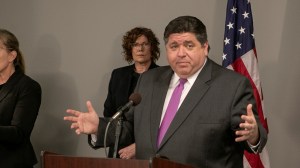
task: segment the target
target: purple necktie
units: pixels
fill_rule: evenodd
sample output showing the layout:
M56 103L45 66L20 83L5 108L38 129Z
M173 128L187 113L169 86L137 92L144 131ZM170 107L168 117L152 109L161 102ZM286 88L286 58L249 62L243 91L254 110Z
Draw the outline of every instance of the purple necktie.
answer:
M178 109L179 104L181 95L184 88L184 85L187 80L188 79L180 79L179 82L180 82L176 87L173 92L171 97L163 119L161 125L159 129L159 132L157 141L157 145L160 146L160 144L164 136L167 131L167 130L175 115Z

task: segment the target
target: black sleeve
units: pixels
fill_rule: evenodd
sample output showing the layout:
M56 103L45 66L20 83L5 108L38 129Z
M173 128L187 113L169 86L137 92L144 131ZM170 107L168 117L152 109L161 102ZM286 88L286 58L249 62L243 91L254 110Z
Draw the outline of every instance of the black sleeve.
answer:
M98 148L102 148L104 147L104 143L105 133L107 126L109 126L107 131L106 142L106 147L113 147L115 142L115 138L116 128L118 120L113 120L115 121L110 122L110 118L106 118L100 117L99 125L97 135L97 141L95 145L91 145L91 135L88 136L88 142L91 146L92 147L96 149ZM133 113L133 109L130 109L126 114L123 119L122 128L120 137L119 142L119 146L127 146L133 143L134 143L133 123L133 117L131 116Z
M104 117L112 117L115 111L115 107L116 107L115 103L116 101L114 100L113 93L113 88L115 88L114 83L113 85L115 71L113 71L111 75L111 77L109 83L107 97L104 104L104 109L103 113Z

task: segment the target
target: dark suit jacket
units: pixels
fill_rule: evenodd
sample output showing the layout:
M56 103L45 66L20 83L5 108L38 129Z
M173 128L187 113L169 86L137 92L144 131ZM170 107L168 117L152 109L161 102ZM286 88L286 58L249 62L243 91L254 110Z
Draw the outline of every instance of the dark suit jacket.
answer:
M104 105L104 111L103 113L105 117L111 117L117 112L118 108L124 105L129 101L129 97L133 91L136 85L137 80L136 82L134 79L136 74L135 71L135 64L115 69L112 72L109 84L107 97L105 102ZM152 69L157 67L159 66L154 63L152 63L148 69Z
M140 76L139 82L136 87L136 92L141 94L142 100L140 104L126 114L129 115L134 115L134 131L136 146L136 159L147 159L157 154L168 157L171 160L203 168L213 167L214 168L243 168L243 149L251 151L246 142L239 143L235 142L235 131L240 128L238 124L242 122L240 116L246 113L246 105L251 102L254 106L254 112L257 118L260 136L260 145L258 151L261 151L267 140L267 135L258 118L255 108L256 107L250 83L246 78L230 70L224 68L216 64L212 60L208 59L206 64L198 76L187 96L181 105L162 142L160 148L156 145L161 115L165 98L173 72L169 66L157 68L147 72ZM121 138L126 138L130 137L130 129L132 129L132 123L127 122L123 129L129 130L129 134L123 134ZM98 131L104 132L106 119L101 119ZM98 133L99 143L102 143L101 137Z
M105 117L111 117L117 112L119 107L124 106L129 100L129 98L135 87L139 76L140 75L135 72L135 64L115 69L112 72L109 84L107 97L105 102L104 105L104 111L103 113ZM108 157L113 157L114 147L110 145ZM159 66L152 62L149 68L149 69L153 69ZM134 139L127 139L128 143L130 144L134 142ZM127 145L123 146L125 145L120 144L119 149L126 147ZM116 156L119 157L119 155Z
M29 77L25 75L20 71L16 69L16 71L3 86L0 92L0 167L7 168L20 168L33 166L37 161L32 145L30 141L30 137L39 109L41 101L41 89L40 85Z

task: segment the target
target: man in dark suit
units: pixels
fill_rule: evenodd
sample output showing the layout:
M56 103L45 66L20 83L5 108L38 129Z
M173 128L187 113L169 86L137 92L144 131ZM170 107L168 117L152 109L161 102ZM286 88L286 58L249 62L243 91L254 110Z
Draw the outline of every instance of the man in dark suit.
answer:
M267 141L267 135L258 118L251 86L248 80L244 77L230 70L224 68L218 65L207 57L208 53L209 47L205 25L197 18L189 16L183 16L174 19L167 26L164 33L164 37L167 54L167 58L170 66L161 67L148 71L140 76L135 91L141 95L142 99L141 103L137 106L133 108L126 114L129 121L125 122L124 131L121 137L124 139L132 138L130 133L134 122L134 136L136 144L136 159L148 159L152 156L159 154L165 156L174 161L199 167L205 167L239 168L243 167L243 150L247 150L250 152L261 152ZM99 122L97 115L90 102L87 101L88 113L84 113L74 110L66 110L72 115L64 118L73 122L71 128L75 129L76 133L97 134L97 140L95 145L103 146L103 135L108 119L101 117ZM164 124L165 116L168 116L169 110L168 104L173 98L172 93L182 79L186 81L183 85L184 88L180 96L178 109L175 115L161 141L159 140L161 128ZM109 136L107 144L113 143L113 138ZM252 104L254 107L252 112ZM134 120L130 120L133 116Z

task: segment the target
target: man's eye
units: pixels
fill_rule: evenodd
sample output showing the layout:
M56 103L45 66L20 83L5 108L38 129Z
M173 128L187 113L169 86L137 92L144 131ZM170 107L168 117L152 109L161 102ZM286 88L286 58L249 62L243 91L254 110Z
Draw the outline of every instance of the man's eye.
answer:
M178 45L171 45L170 47L171 49L175 49L178 48Z
M186 47L190 49L191 49L195 46L192 44L187 44Z

